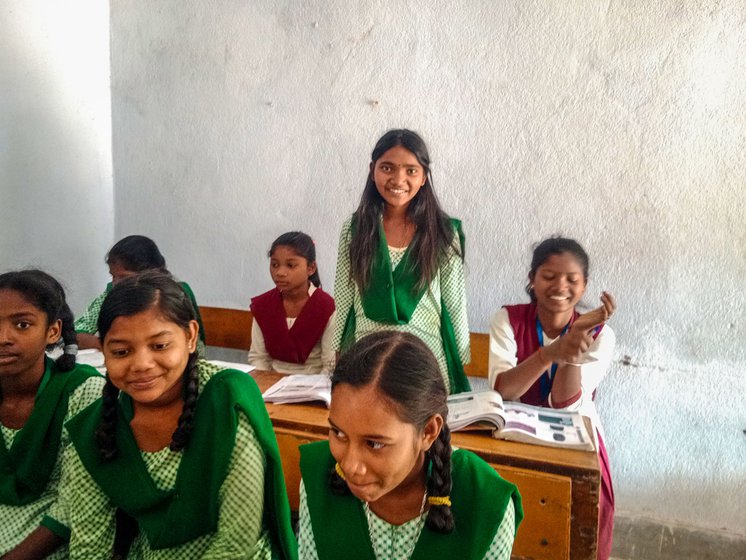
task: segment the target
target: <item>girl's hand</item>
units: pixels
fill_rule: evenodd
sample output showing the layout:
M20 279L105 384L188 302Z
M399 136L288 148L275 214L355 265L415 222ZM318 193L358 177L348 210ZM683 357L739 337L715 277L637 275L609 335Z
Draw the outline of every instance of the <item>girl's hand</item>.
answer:
M602 305L595 309L579 316L570 328L568 332L548 347L548 353L554 363L561 364L581 364L583 355L593 343L594 329L605 322L616 311L616 304L612 295L604 291L601 296Z
M604 291L601 296L602 305L595 309L579 316L573 324L570 330L577 329L587 331L593 329L608 320L616 310L616 303L612 295Z

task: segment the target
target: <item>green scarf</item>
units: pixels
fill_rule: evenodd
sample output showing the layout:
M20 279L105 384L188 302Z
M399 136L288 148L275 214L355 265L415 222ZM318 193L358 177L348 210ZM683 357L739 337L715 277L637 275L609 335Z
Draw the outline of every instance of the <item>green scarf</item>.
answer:
M297 556L297 546L290 522L290 512L277 442L259 390L251 377L237 370L221 370L213 375L200 393L194 417L194 429L182 456L174 489L170 491L159 490L148 473L129 424L133 414L131 399L125 393L120 396L116 433L117 455L113 461L103 461L93 435L101 418L102 401L95 402L67 424L74 445L85 467L113 504L135 518L147 537L150 547L154 549L171 548L216 530L220 508L219 491L228 471L235 440L239 414L246 414L256 434L266 458L264 520L272 538L273 550L278 551L283 559L294 560Z
M4 441L0 441L0 503L17 506L27 504L39 498L46 488L58 457L63 423L68 411L69 396L89 378L101 375L93 368L85 365L79 365L69 372L58 371L52 359L45 358L45 371L35 399L34 408L29 418L14 439L10 449L6 448Z
M501 478L493 468L471 452L456 449L452 456L452 474L453 484L451 497L455 528L451 534L440 534L424 526L412 555L412 560L430 560L434 558L483 558L488 551L505 513L509 499L514 501L516 531L523 517L520 495L514 485ZM336 463L329 450L328 440L301 446L301 470L316 548L319 560L344 560L349 558L352 550L357 560L375 560L362 502L353 496L336 496L329 490L329 473Z
M361 302L366 317L380 323L394 325L408 324L427 288L417 288L420 272L415 260L410 255L411 244L406 250L400 262L393 270L382 221L379 221L378 247L371 264L371 279L367 288L361 295ZM447 366L447 372L451 393L458 393L472 390L460 359L453 326L449 313L441 297L441 316L440 333ZM342 351L346 350L355 340L356 320L353 306L348 313L342 336ZM451 223L457 234L463 256L465 240L460 220L451 218ZM352 220L352 234L355 234L355 219Z

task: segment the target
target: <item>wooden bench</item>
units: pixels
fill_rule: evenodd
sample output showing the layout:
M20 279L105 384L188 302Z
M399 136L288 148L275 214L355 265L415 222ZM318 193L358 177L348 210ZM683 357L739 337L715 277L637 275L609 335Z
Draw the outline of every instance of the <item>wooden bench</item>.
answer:
M207 345L248 351L251 345L251 332L253 317L249 310L244 310L204 306L200 306L200 312L205 329ZM489 335L485 333L470 333L471 357L471 362L464 367L467 376L476 377L487 377L488 363Z

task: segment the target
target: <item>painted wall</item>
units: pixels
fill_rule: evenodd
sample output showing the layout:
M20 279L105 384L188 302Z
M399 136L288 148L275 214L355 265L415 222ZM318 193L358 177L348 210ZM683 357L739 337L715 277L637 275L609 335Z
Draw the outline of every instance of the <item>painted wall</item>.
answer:
M0 190L0 270L38 266L55 275L66 287L72 308L78 311L102 289L107 276L103 258L113 239L113 194L109 76L109 12L107 3L96 0L75 0L63 3L46 0L5 0L0 6Z
M464 219L467 234L468 296L472 330L485 331L492 313L503 303L522 301L532 243L558 232L580 239L592 257L592 276L586 304L593 306L602 288L617 295L620 311L612 321L619 338L618 357L600 390L599 409L605 420L620 512L743 534L746 523L746 405L744 294L746 287L746 148L745 144L746 8L737 2L655 0L643 2L404 2L172 0L158 2L111 0L112 94L116 237L137 232L154 236L173 271L189 281L203 304L246 308L250 296L270 288L266 251L275 236L298 227L316 238L322 282L332 286L339 226L358 203L374 142L389 127L409 127L420 131L430 144L436 190L446 210Z

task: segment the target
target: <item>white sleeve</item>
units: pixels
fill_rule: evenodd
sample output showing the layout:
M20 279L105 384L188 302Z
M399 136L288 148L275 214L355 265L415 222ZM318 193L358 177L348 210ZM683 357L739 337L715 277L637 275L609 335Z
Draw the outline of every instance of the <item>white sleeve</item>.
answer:
M318 560L318 553L316 549L315 541L307 503L307 497L303 481L301 479L299 491L300 497L298 531L298 546L299 560Z
M253 319L252 327L251 345L248 356L248 363L260 370L268 371L272 370L272 359L268 352L267 352L262 332L255 318Z
M336 310L330 317L322 335L321 342L321 356L322 364L321 373L325 374L329 374L333 371L336 364L336 349L334 343L336 312Z
M488 375L490 388L494 388L496 380L499 374L517 366L517 346L513 329L509 321L508 313L506 308L502 307L496 312L491 321L490 328Z
M615 334L609 326L605 325L584 356L589 361L581 366L581 396L577 401L562 409L569 411L585 411L588 407L592 406L593 394L603 379L611 362L616 341ZM551 394L549 402L551 406Z

